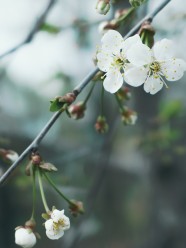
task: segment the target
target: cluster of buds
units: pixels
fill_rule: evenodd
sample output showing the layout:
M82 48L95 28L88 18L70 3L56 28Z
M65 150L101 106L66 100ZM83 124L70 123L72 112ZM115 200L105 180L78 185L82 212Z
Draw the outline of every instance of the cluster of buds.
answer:
M102 134L107 132L109 128L109 127L108 125L105 117L100 115L100 117L99 115L95 124L95 128L98 133L102 133Z
M76 119L80 119L84 117L84 112L85 114L86 107L84 102L80 101L81 102L77 102L76 104L71 105L68 109L68 111L70 115L72 118L78 120Z
M62 109L65 104L68 106L74 102L76 98L76 94L74 93L67 93L66 95L62 96L56 97L52 100L49 102L51 103L50 107L50 111L53 112L60 111L58 110Z
M132 7L136 8L143 4L146 0L129 0L129 4L130 3Z
M109 12L110 8L110 0L98 0L97 4L96 5L96 9L99 14L105 15Z
M134 111L125 106L121 111L121 119L123 123L123 124L128 125L134 125L136 123L137 119L137 113Z

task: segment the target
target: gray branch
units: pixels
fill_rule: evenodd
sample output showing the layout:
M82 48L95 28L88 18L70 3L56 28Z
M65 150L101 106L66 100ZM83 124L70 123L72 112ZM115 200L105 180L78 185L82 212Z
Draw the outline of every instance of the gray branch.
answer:
M17 167L24 158L32 151L37 148L45 136L54 124L61 114L63 112L59 111L55 113L44 127L39 133L33 141L23 152L19 157L9 168L2 176L0 179L0 185L4 183L7 179ZM135 34L139 29L141 25L144 21L148 20L152 21L155 16L172 0L164 0L155 10L148 14L140 21L125 35L124 39L128 38L130 36ZM96 68L90 72L82 81L78 86L74 88L73 92L77 97L89 83L100 69ZM50 3L51 4L55 2L54 0L53 1L51 0ZM50 10L49 6L48 7Z
M30 43L33 39L35 35L39 30L41 26L44 22L53 5L55 4L56 0L50 0L48 4L43 12L36 22L31 30L25 39L20 43L14 47L0 55L0 59L1 59L10 54L16 51L26 44Z

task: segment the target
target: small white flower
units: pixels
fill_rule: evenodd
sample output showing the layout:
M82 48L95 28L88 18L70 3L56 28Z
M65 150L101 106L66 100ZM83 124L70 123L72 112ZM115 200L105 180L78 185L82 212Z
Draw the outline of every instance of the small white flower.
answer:
M64 235L64 231L69 229L70 227L70 221L68 217L64 215L64 210L60 211L56 209L52 212L51 217L51 218L45 222L46 234L49 239L53 239L52 240L61 238Z
M120 34L120 33L114 30L109 30L102 38L101 43L102 41L102 45L100 51L98 51L97 56L97 61L98 59L97 65L101 71L106 72L105 77L106 77L103 82L103 85L105 89L111 93L114 93L119 90L123 83L123 74L125 70L129 65L127 58L127 54L129 49L133 47L133 45L137 43L137 44L142 45L141 39L140 39L139 35L135 35L125 40L123 38Z
M164 77L169 81L175 81L180 79L183 75L186 68L186 64L184 60L175 58L175 50L171 41L167 39L163 39L155 44L153 48L151 49L145 45L140 45L136 44L128 51L127 56L128 59L134 66L125 71L124 79L129 85L137 87L144 83L144 89L147 93L154 94L161 90L164 84L167 88L166 82L165 84Z
M36 237L35 235L30 228L24 228L22 227L18 229L15 232L15 243L18 245L23 247L24 248L29 248L33 247L36 243Z

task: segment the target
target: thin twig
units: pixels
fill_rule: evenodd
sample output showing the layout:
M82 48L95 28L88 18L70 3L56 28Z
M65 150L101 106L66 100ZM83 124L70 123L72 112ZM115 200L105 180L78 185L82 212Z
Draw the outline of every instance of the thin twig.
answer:
M36 22L31 30L25 39L17 45L9 50L0 55L0 59L1 59L10 54L16 51L26 44L30 43L33 39L35 35L39 30L41 26L44 22L53 5L55 4L56 0L50 0L48 4L43 12Z
M33 141L23 152L19 157L11 166L2 176L0 179L0 185L4 183L6 180L12 173L14 170L20 163L33 149L37 149L39 145L52 126L53 126L55 122L59 117L61 115L62 111L57 111L51 118L45 126L36 137ZM143 22L147 20L151 20L152 21L155 16L172 0L165 0L153 11L145 16L142 20L138 22L134 28L125 35L124 39L128 38L130 36L135 34L138 30ZM96 68L90 72L82 81L78 86L74 88L73 93L77 96L79 95L92 79L100 69ZM50 1L53 2L55 1Z

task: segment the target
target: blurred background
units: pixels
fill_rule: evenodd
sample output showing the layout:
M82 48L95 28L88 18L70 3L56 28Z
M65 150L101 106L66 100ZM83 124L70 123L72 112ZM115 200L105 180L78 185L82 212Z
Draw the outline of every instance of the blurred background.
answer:
M37 247L94 248L185 248L186 244L186 134L185 130L186 122L186 102L185 98L186 86L184 76L181 80L169 83L169 89L165 89L153 96L145 93L142 87L130 89L132 97L128 105L138 113L138 119L135 126L126 126L122 124L116 101L112 94L105 93L104 102L104 112L109 125L109 132L103 135L97 134L94 128L97 117L100 113L100 105L101 83L97 84L90 100L87 105L85 117L77 121L70 119L65 115L61 116L44 139L39 150L44 160L53 163L58 168L58 172L53 174L52 178L69 198L80 200L84 202L85 214L76 218L71 217L71 229L65 233L63 238L53 242L46 237L41 216L44 211L38 192L36 214L37 230L43 238L37 243ZM14 53L1 59L0 68L0 148L14 150L19 154L26 148L52 115L49 109L51 99L70 91L82 80L86 74L94 68L93 58L102 35L98 27L103 21L112 19L116 10L130 7L128 0L116 0L108 15L102 16L95 11L96 0L58 0L51 9L44 23L31 42L23 46ZM17 247L14 242L14 228L23 224L30 216L32 205L32 188L31 179L24 174L26 161L17 169L4 186L0 188L0 248L12 248ZM34 24L48 4L48 0L0 0L0 55L24 40ZM186 21L186 6L182 0L173 0L157 16L153 22L153 26L156 30L155 41L165 37L171 39L175 42L178 56L186 60ZM119 28L123 35L141 18L149 11L153 10L162 0L149 0L147 4L142 5L129 21ZM48 201L50 206L54 205L59 209L65 209L66 216L70 216L67 205L46 183L45 188ZM8 165L0 161L0 176L7 169ZM89 86L77 99L83 100L90 88Z

